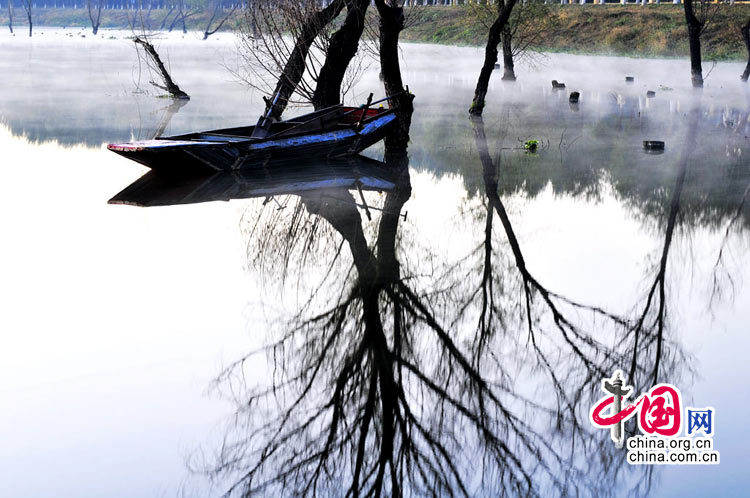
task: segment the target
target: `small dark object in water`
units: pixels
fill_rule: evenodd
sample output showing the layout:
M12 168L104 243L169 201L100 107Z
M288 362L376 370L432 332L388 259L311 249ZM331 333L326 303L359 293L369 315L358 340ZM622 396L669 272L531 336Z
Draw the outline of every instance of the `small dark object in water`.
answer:
M563 83L561 83L556 80L552 80L552 83L553 89L563 89L565 88L565 84Z
M655 152L664 151L665 147L665 143L662 141L643 141L643 148L648 152Z
M573 93L572 91L569 97L569 103L571 103L575 104L579 102L580 93L575 91Z
M536 153L538 146L538 140L527 140L524 144L524 150L525 150L529 153Z
M632 76L626 76L625 79L625 81L629 83L633 83L634 81L634 77Z
M494 69L500 69L501 67L499 63L495 63L494 65Z
M656 94L656 92L654 91L648 90L646 96L647 94L647 98L654 98Z

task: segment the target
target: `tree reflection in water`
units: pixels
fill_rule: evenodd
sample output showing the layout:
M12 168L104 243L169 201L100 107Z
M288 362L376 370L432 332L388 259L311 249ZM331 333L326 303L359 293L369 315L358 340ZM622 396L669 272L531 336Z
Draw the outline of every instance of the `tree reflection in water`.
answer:
M666 296L663 281L676 216L669 215L660 269L641 314L634 319L581 303L545 287L527 267L520 242L497 188L501 162L491 158L481 119L473 123L485 189L475 217L484 216L484 240L474 251L454 261L442 261L426 248L409 246L410 260L402 242L413 228L402 221L402 212L412 193L407 158L389 158L388 163L398 174L397 187L387 194L373 234L363 222L355 197L346 189L317 190L290 197L286 208L269 202L250 224L249 260L265 273L265 283L287 289L291 283L301 300L288 320L273 330L268 346L228 367L217 380L217 387L228 389L238 402L237 415L211 471L215 477L234 481L226 495L343 496L457 495L461 496L612 495L623 488L640 495L650 491L652 470L625 464L625 451L615 449L607 432L594 429L588 421L588 410L596 397L600 380L617 368L631 370L637 393L650 387L649 379L662 369L661 381L678 383L683 352L665 333ZM244 374L247 363L266 353L272 378L249 382ZM645 320L652 307L654 288L659 288L658 320ZM303 269L314 262L325 270L313 282ZM681 173L672 206L678 210Z

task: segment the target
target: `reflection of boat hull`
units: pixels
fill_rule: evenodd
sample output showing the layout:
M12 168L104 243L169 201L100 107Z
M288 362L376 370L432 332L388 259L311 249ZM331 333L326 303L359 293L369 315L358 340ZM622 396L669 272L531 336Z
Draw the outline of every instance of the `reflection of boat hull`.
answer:
M395 114L389 109L369 109L362 120L362 110L337 106L332 109L320 111L271 125L270 134L267 138L251 138L255 127L248 127L217 130L145 141L109 145L108 149L156 170L178 171L207 169L217 171L259 167L272 162L314 158L334 158L354 155L383 139L395 120Z
M289 165L266 169L255 168L238 171L225 171L200 175L174 175L155 170L143 176L112 198L108 203L142 206L161 206L258 197L293 194L301 195L309 192L337 188L388 191L395 187L395 179L384 163L361 156L346 159Z

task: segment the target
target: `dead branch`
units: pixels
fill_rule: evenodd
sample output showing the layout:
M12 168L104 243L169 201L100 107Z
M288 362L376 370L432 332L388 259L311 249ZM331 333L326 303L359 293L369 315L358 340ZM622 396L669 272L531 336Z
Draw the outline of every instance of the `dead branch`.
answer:
M143 37L136 37L132 40L138 45L141 45L146 53L147 53L158 71L163 81L163 86L153 81L149 82L156 87L168 92L174 99L190 99L189 95L182 90L180 88L172 79L169 73L163 63L158 53L152 44Z

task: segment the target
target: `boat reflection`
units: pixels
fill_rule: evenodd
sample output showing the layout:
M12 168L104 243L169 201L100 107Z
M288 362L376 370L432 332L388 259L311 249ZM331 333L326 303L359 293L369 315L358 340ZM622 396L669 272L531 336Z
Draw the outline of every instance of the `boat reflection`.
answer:
M146 207L221 201L303 193L335 188L384 191L392 190L395 186L394 173L382 162L359 155L350 158L339 160L300 162L277 165L273 167L191 175L176 175L152 170L133 183L109 200L109 204L122 204Z

